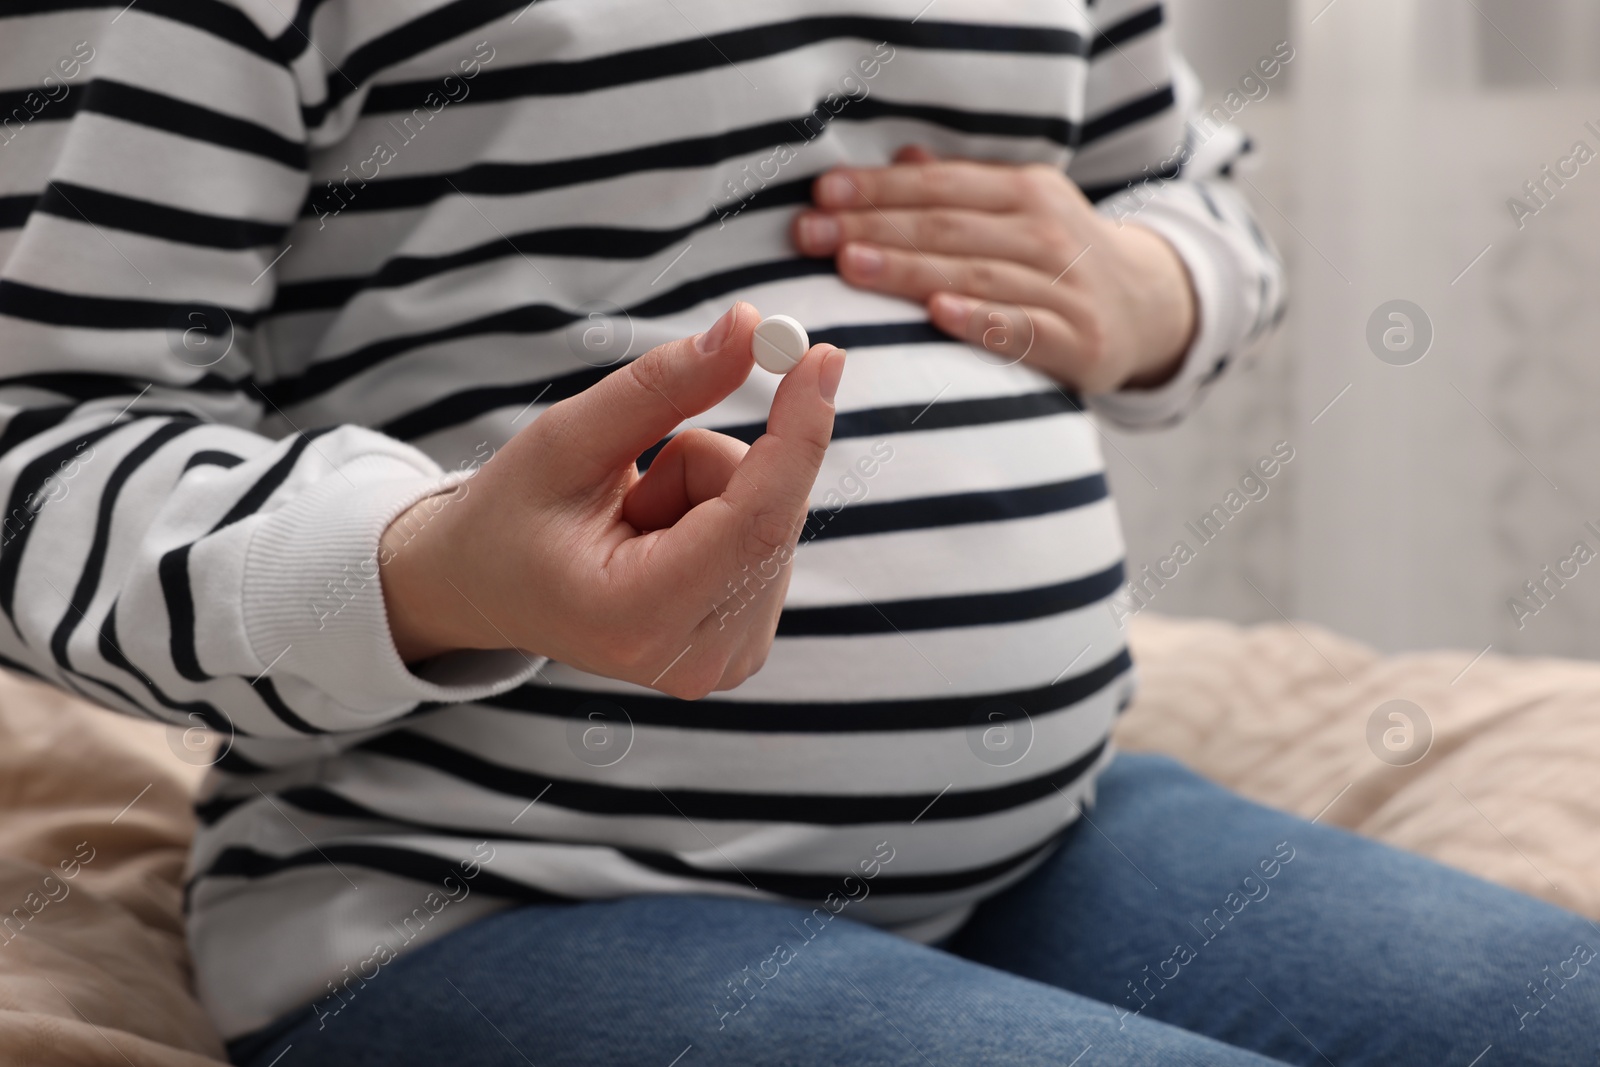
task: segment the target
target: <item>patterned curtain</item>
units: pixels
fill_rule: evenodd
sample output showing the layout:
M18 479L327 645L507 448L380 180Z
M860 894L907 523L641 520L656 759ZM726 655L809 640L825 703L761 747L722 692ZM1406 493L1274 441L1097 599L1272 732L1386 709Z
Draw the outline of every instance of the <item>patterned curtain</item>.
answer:
M1151 610L1242 620L1311 619L1390 649L1448 646L1586 657L1600 652L1600 279L1600 5L1587 0L1179 0L1175 19L1211 103L1225 101L1260 54L1288 39L1296 57L1266 95L1256 91L1234 118L1253 138L1258 153L1237 177L1290 266L1293 308L1280 334L1255 363L1220 386L1189 424L1158 436L1110 435L1107 451L1127 527L1131 570L1168 556L1190 520L1219 503L1258 459L1286 440L1296 458L1163 588Z

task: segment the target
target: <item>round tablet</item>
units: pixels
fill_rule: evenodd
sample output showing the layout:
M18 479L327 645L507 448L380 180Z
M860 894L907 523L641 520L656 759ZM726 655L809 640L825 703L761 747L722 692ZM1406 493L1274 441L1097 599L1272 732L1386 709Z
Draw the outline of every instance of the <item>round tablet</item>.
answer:
M753 353L756 363L764 369L775 374L785 374L798 364L810 347L808 335L800 323L791 317L783 315L775 315L764 319L756 328L753 340Z

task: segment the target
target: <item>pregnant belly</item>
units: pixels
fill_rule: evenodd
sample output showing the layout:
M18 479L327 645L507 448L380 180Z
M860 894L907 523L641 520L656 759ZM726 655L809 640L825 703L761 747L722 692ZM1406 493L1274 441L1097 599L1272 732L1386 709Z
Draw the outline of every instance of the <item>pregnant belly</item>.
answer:
M568 792L593 809L548 827L560 837L671 852L707 866L762 870L845 870L894 828L901 872L1017 866L1072 818L1106 752L1105 737L1133 682L1123 634L1106 603L1120 583L1123 544L1094 429L1074 400L1026 366L1001 366L931 330L917 307L850 290L831 275L818 275L740 293L766 312L794 315L812 335L849 348L835 433L812 494L810 515L793 556L739 576L722 611L739 610L739 596L787 573L789 586L776 641L764 668L734 691L689 703L554 664L536 682L473 712L473 727L447 733L481 739L483 759L526 767L554 782L548 800ZM693 423L752 440L761 432L779 378L757 369L743 388ZM722 305L661 329L688 332L705 327ZM920 901L921 915L962 896L956 889Z
M649 789L678 784L708 806L690 814L737 863L789 867L842 861L856 850L871 855L870 836L887 823L907 824L938 797L911 837L961 841L957 861L993 860L1037 844L1071 815L1064 796L1087 787L1110 725L1132 684L1124 637L1106 602L1120 584L1123 545L1094 430L1073 401L1029 369L988 364L968 347L929 335L903 310L899 337L887 315L867 341L854 342L838 405L838 426L812 495L812 513L787 569L790 583L776 642L764 668L736 690L690 704L555 665L521 699L555 717L544 740L526 739L528 755L567 775ZM695 423L754 438L778 380L757 370L743 390ZM789 300L815 335L862 326L829 324L815 305ZM741 577L751 592L780 573L775 564ZM646 838L659 847L679 831L657 824ZM739 610L733 587L724 611ZM966 835L987 826L983 842Z

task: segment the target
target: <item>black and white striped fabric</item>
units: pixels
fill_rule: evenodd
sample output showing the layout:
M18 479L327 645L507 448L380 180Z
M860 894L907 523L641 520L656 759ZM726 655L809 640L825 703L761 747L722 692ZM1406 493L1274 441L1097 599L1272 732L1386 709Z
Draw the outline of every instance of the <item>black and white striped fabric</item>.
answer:
M225 1036L238 1036L304 1003L354 994L394 954L511 903L687 891L819 901L846 893L852 916L930 939L1041 860L1087 798L1133 676L1121 633L1106 605L1123 580L1121 539L1093 424L1073 397L1024 366L999 366L931 329L919 307L846 287L828 262L796 257L785 231L816 175L837 163L880 165L908 141L951 155L1058 163L1098 198L1146 181L1184 139L1198 92L1171 50L1160 4L1133 0L466 0L11 0L0 17L0 613L0 661L116 708L222 738L201 809L188 898L200 989ZM834 441L819 479L775 648L764 670L737 691L692 704L509 653L446 656L414 675L392 649L373 563L379 532L405 508L472 470L541 411L656 343L704 329L737 297L850 350ZM1136 212L1181 251L1201 299L1201 333L1179 378L1159 391L1097 400L1105 415L1131 425L1167 422L1278 317L1280 265L1224 176L1240 145L1209 151ZM776 382L761 372L697 424L754 439ZM843 878L890 853L860 900Z

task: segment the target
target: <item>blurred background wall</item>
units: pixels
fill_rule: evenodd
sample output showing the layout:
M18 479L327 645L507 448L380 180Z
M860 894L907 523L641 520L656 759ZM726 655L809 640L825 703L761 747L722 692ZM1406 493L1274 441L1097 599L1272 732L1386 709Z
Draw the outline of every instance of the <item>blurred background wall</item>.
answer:
M1249 505L1150 601L1149 610L1248 621L1309 618L1391 650L1446 646L1587 657L1600 653L1600 160L1578 163L1577 141L1600 154L1600 3L1578 0L1173 0L1180 38L1214 105L1283 40L1296 55L1265 98L1247 103L1234 120L1254 138L1258 152L1238 178L1290 266L1292 309L1278 337L1253 365L1223 381L1193 419L1177 430L1148 435L1111 432L1107 457L1127 523L1131 569L1156 561L1277 442L1288 441L1296 453L1265 499ZM1380 359L1368 341L1369 319L1395 299L1420 307L1412 349ZM1434 336L1425 357L1414 359L1429 322ZM1543 183L1539 201L1528 194L1527 182ZM1598 558L1581 563L1580 540Z

